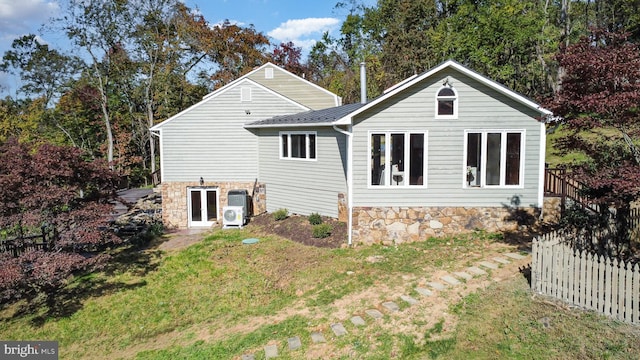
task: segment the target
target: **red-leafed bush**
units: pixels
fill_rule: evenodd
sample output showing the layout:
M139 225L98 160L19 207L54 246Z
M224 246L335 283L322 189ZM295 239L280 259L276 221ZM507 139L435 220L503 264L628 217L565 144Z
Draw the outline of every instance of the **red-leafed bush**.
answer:
M44 144L33 150L28 144L23 144L11 139L0 145L0 228L2 237L10 238L17 246L31 240L24 238L31 233L41 233L43 228L50 229L52 245L44 250L18 252L18 257L8 253L0 254L0 303L23 298L31 299L40 294L45 294L49 302L55 301L55 293L73 273L94 269L105 261L106 256L102 254L103 250L121 241L106 227L112 207L108 201L113 198L117 177L104 161L86 159L81 149Z

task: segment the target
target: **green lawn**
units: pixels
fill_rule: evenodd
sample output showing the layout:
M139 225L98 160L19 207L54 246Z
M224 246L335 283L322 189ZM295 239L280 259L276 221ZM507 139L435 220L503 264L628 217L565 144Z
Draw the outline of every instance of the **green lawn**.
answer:
M164 252L154 249L124 251L116 256L113 266L100 273L75 279L60 299L63 311L51 316L46 308L28 309L27 304L18 304L0 311L0 338L7 340L59 340L61 359L135 358L140 359L233 359L250 352L258 359L264 358L263 346L276 341L282 359L306 358L413 359L435 358L450 359L486 358L510 359L601 358L636 359L640 357L639 329L576 310L568 310L532 296L523 277L519 275L477 291L471 291L471 283L461 285L468 290L463 298L448 292L428 306L403 307L401 315L391 316L357 329L348 322L347 318L385 300L397 300L397 293L408 292L434 273L455 271L496 253L517 250L502 242L500 236L482 233L390 247L375 246L350 249L324 249L305 246L285 239L264 237L256 245L241 245L241 239L256 236L245 230L215 231L202 241L184 250ZM339 338L333 337L328 326L340 318L350 334ZM304 346L293 354L286 347L286 339L299 335ZM326 344L312 344L309 339L311 331L322 331L327 339ZM548 329L538 320L549 317Z

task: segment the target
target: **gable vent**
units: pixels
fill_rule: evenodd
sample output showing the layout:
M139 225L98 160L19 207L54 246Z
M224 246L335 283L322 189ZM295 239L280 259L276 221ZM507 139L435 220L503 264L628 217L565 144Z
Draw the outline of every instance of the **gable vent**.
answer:
M251 87L242 87L241 90L241 102L250 102L252 97L252 91Z
M265 79L273 79L274 75L274 73L273 68L265 68Z

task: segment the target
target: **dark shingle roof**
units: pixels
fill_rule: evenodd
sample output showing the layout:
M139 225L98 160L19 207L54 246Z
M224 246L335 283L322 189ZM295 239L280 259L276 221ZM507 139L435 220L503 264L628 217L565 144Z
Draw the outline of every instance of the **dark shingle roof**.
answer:
M319 110L311 111L288 115L277 116L270 118L256 121L245 124L246 128L259 127L295 126L310 125L329 125L335 121L340 119L354 111L365 105L361 103L357 103L355 104L351 104Z

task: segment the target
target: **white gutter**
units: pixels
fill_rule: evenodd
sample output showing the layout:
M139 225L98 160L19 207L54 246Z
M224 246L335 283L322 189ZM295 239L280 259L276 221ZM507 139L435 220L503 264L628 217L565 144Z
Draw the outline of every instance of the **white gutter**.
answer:
M353 197L352 190L353 186L352 165L352 148L353 140L352 125L348 125L348 131L343 130L334 125L333 128L334 130L343 134L347 137L347 201L348 219L347 223L348 237L348 246L352 246L352 228L353 216L352 211Z

